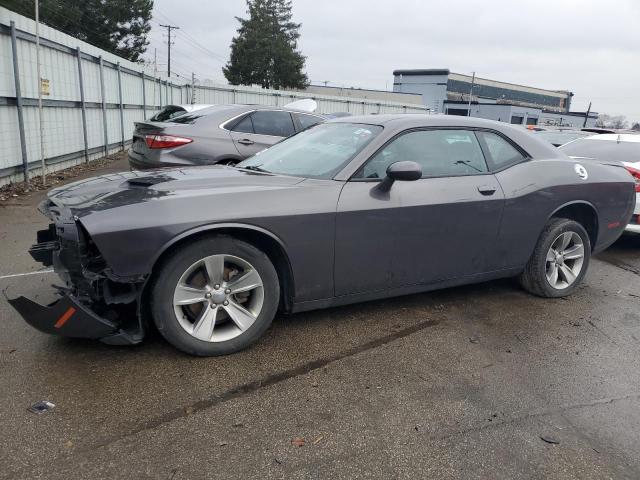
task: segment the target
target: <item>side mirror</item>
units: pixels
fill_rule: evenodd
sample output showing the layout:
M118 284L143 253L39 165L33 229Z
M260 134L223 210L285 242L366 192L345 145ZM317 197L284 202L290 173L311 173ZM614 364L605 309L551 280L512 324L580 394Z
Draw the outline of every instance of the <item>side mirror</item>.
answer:
M396 162L388 166L385 179L379 184L379 188L383 191L388 191L395 181L413 181L422 178L422 169L421 165L413 161L399 161L401 162Z

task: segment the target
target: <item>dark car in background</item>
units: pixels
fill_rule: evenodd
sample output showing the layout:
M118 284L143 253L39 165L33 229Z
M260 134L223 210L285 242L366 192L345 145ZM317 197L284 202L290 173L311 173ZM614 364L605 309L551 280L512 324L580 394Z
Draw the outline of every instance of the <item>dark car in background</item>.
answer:
M167 105L154 115L147 120L157 122L164 122L169 121L174 118L187 113L193 112L214 106L210 104L184 104L182 105Z
M38 232L38 244L30 249L33 257L47 266L52 265L64 282L59 302L44 307L24 297L9 300L27 322L42 331L66 336L98 339L111 344L138 344L153 321L166 341L195 356L234 353L255 341L267 330L277 312L295 312L401 295L500 278L518 276L525 290L542 297L564 297L576 289L586 274L592 253L601 251L619 238L632 213L635 202L634 180L619 162L571 160L561 151L520 129L501 122L456 116L403 114L348 117L314 126L234 166L215 166L118 173L83 180L52 190L40 209L52 220L49 228ZM245 132L234 131L238 118L222 122L240 139ZM244 112L241 121L249 130L251 114Z
M206 108L188 112L162 122L152 121L136 122L133 135L133 142L128 154L130 168L142 170L162 167L225 164L233 165L312 125L325 121L325 116L291 109L254 105L215 105Z
M636 193L636 205L634 214L626 228L626 232L640 233L640 133L604 133L575 140L562 146L561 150L568 155L577 159L595 159L601 161L619 162L624 165L633 177L636 183L635 189Z

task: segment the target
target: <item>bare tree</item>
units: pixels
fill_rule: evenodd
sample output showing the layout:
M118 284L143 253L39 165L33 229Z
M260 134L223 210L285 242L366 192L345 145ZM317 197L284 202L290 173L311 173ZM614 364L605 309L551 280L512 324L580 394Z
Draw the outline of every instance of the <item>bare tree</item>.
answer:
M596 122L596 127L605 128L619 129L623 129L628 128L628 123L625 116L621 115L615 116L611 116L607 114L599 114L598 119Z
M635 131L640 131L640 122L636 122L632 125L631 129Z

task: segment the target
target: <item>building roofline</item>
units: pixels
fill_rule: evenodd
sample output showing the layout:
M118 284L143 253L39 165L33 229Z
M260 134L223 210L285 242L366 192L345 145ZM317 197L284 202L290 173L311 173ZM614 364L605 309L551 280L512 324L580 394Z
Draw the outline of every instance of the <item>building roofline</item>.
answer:
M399 75L407 75L409 76L414 75L418 76L419 75L448 75L451 73L449 69L400 69L398 70L394 70L393 73L394 76Z
M561 95L567 98L573 97L575 95L570 91L561 89L557 90L547 89L498 80L490 79L476 76L474 81L480 84L484 82L492 83L502 85L506 87L514 87L517 89L524 89L535 92L531 93L552 94ZM473 76L469 75L452 72L448 69L399 69L393 71L393 75L397 76L401 75L406 76L439 76L443 75L460 77L456 79L470 82Z

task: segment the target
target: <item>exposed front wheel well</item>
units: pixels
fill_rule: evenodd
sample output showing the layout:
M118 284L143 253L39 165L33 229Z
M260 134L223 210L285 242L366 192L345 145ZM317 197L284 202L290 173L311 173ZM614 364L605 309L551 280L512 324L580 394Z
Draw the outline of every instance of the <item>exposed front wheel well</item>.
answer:
M592 249L595 248L598 235L598 230L599 226L597 213L593 207L584 203L576 203L561 208L552 215L552 218L564 218L576 221L578 223L586 230L589 236Z

